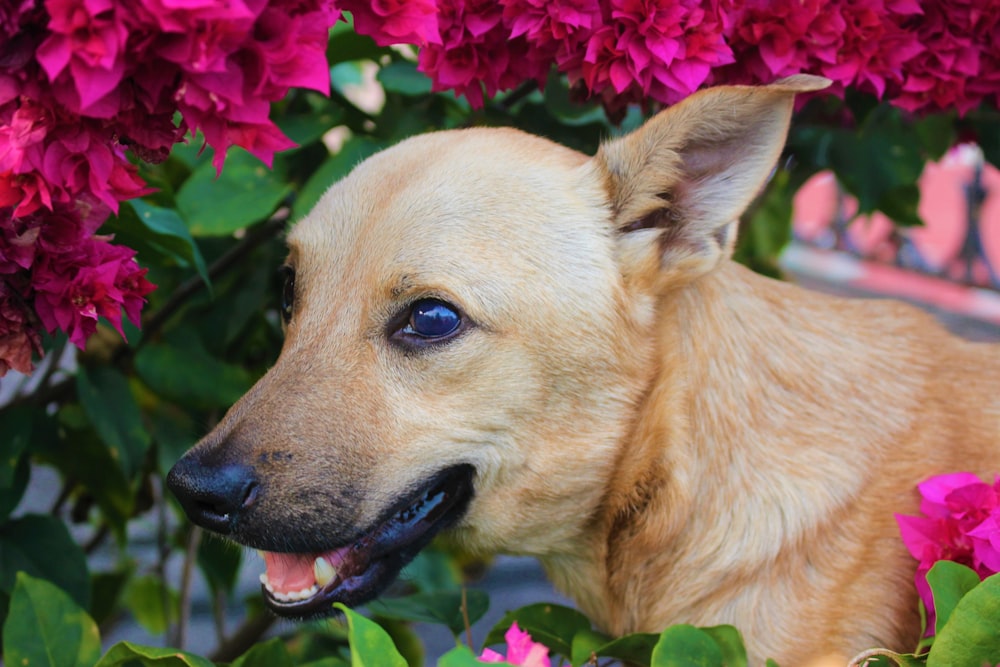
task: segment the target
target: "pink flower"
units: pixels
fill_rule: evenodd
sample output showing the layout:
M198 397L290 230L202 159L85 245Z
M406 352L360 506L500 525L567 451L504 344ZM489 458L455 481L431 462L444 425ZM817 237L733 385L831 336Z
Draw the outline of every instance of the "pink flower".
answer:
M100 237L93 237L65 255L48 255L34 268L35 309L43 325L50 332L60 329L66 332L71 342L83 350L87 339L94 333L99 316L106 318L123 338L122 323L122 309L137 326L143 297L154 288L144 277L147 270L139 267L134 260L135 251L125 247L112 245Z
M754 83L768 83L777 78L808 71L811 62L835 63L846 25L835 4L814 0L753 0L736 16L730 16L735 28L728 41L735 55L735 64L723 74L726 80Z
M51 81L55 82L62 74L73 83L79 100L70 107L73 112L86 113L93 105L115 89L121 81L125 70L125 43L129 33L119 19L117 8L112 0L46 0L45 7L49 14L49 37L39 45L36 57Z
M606 103L616 97L639 103L651 98L662 103L671 104L692 93L708 81L713 69L733 62L733 54L724 37L724 21L718 3L695 0L611 0L609 7L611 20L589 37L580 70L580 77L591 92L604 95Z
M543 644L532 641L530 634L520 629L515 621L504 635L507 646L507 655L505 656L488 648L483 650L479 660L486 663L503 662L526 667L552 667L548 653L548 649Z
M816 62L815 71L833 80L838 87L838 92L851 85L882 97L889 86L896 87L902 82L904 65L923 50L915 32L903 28L901 24L921 14L920 6L913 0L847 0L837 9L830 7L825 11L839 11L843 19L844 29L835 62Z
M892 100L893 104L911 111L933 111L957 108L960 114L966 113L977 106L987 94L996 96L1000 74L990 67L1000 63L1000 48L996 43L1000 33L1000 7L990 0L941 0L940 2L922 3L923 15L907 26L925 48L918 56L905 62L902 90Z
M1000 476L991 485L983 482L974 474L963 472L933 477L917 486L922 498L920 509L924 516L896 515L902 539L910 553L919 561L915 581L920 596L928 612L928 635L933 634L935 618L932 593L925 576L936 561L951 560L970 567L983 579L1000 571Z
M504 24L509 27L511 38L524 37L530 46L529 57L546 65L554 61L562 71L578 70L583 57L584 49L583 44L603 21L602 7L598 0L565 0L558 2L547 0L501 0Z
M356 32L372 37L377 44L381 46L404 43L422 46L442 43L438 27L438 8L435 0L339 0L335 3L338 9L352 12Z
M529 57L530 48L524 37L511 38L509 30L503 22L502 6L489 0L440 0L438 21L441 37L441 44L431 44L421 49L417 68L432 78L434 90L451 89L466 97L474 108L483 107L485 96L494 96L498 91L512 88L526 80L533 79L543 86L548 70L548 64Z

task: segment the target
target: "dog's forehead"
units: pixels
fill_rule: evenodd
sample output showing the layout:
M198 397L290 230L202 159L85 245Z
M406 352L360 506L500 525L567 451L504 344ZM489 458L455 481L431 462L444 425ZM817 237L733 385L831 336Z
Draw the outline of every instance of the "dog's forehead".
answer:
M548 253L554 261L565 243L576 243L587 235L583 227L600 219L607 202L589 169L586 156L538 137L507 129L477 129L434 133L418 136L369 158L327 192L313 211L292 229L288 239L294 261L302 266L322 261L325 271L366 273L372 270L446 271L459 256L473 255L484 260L491 257L517 263L518 258L530 263L547 260L541 254ZM556 243L538 243L541 237L557 237Z

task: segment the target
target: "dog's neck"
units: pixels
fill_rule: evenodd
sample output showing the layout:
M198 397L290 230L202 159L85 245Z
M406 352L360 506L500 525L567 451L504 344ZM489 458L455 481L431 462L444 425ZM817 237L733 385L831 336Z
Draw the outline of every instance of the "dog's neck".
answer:
M878 434L904 429L918 390L897 379L893 405L842 400L854 392L857 377L871 376L872 347L888 360L886 372L893 373L895 349L880 326L891 325L891 313L862 333L827 303L813 307L792 287L762 277L731 263L660 300L659 371L640 407L628 447L623 447L604 505L596 543L582 544L574 553L542 560L557 586L573 592L578 604L611 633L661 630L647 625L660 619L707 624L753 618L754 606L766 596L795 594L779 585L764 590L747 583L768 581L768 570L790 558L806 574L810 556L800 549L807 537L815 548L823 549L823 532L861 499L878 463L872 442ZM844 441L845 423L862 424L853 441ZM834 465L830 457L849 458L854 466ZM697 607L703 616L693 619L686 610ZM611 571L608 563L636 565Z

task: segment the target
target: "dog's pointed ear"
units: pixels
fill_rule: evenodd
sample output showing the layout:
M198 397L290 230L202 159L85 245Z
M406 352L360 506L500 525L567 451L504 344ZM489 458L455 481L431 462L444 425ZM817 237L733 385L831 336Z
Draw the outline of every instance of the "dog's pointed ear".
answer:
M661 112L633 133L603 145L594 160L608 191L624 271L634 278L643 275L658 286L694 278L711 270L731 254L735 242L737 219L760 190L777 161L785 140L796 93L823 89L831 83L825 78L798 74L764 87L726 86L706 89Z

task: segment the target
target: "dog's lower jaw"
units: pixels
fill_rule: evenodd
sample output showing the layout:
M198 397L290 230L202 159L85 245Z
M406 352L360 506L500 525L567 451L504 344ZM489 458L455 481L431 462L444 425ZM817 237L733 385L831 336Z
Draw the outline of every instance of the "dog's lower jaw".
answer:
M307 554L264 554L267 570L283 577L288 565L293 566L298 587L308 582L312 585L299 591L277 591L268 573L261 577L262 593L267 606L277 614L293 618L307 618L333 614L333 603L340 602L350 606L360 605L376 597L393 581L398 573L439 532L459 520L467 508L472 497L474 471L471 466L463 465L443 471L428 482L419 493L389 515L369 532L351 544Z

